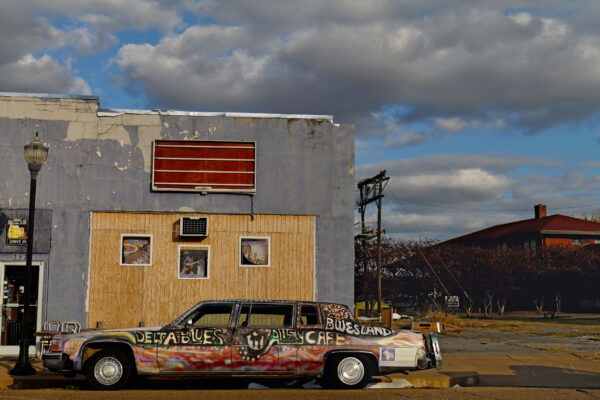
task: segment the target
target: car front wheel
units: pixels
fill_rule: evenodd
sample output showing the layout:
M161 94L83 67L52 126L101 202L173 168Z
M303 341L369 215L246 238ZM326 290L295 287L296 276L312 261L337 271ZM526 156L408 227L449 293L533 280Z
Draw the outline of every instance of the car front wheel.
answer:
M128 382L131 376L132 369L129 357L122 352L116 349L103 349L93 355L88 361L85 375L88 383L92 388L100 390L117 390L123 388Z
M364 388L371 378L372 373L369 361L364 355L347 354L349 355L337 355L328 361L325 372L323 382L326 387L341 389L355 389Z

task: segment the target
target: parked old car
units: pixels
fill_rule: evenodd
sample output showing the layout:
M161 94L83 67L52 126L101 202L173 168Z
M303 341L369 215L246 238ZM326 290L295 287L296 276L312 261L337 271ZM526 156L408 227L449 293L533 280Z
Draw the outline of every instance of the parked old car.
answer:
M347 306L338 304L296 301L202 301L170 324L159 327L112 330L90 330L75 334L58 334L51 339L49 351L42 355L44 366L47 370L72 375L82 372L92 387L99 389L119 389L126 385L134 375L212 376L311 377L318 378L324 386L335 388L360 388L365 386L373 375L395 371L440 367L442 362L439 345L435 335L405 330L396 331L383 327L364 326L355 322Z

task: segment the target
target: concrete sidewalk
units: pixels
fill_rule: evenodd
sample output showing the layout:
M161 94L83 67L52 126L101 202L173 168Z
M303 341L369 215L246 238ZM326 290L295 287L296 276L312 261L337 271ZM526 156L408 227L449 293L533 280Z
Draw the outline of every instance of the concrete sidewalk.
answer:
M65 388L74 385L78 385L83 383L83 377L79 375L78 379L67 378L61 375L53 374L43 370L42 361L37 359L32 359L32 365L37 371L36 375L26 376L13 376L8 373L14 366L17 360L16 358L5 357L0 360L0 389L26 389L49 388Z
M600 361L588 360L583 360L571 354L565 353L548 353L544 354L444 354L444 367L439 370L414 371L407 374L395 374L383 377L382 382L388 382L392 388L402 382L417 388L432 387L452 387L456 385L465 386L510 387L584 388L595 389L600 388Z
M429 370L409 372L405 374L393 374L381 377L378 387L403 387L410 386L419 388L430 387L444 388L458 385L462 386L517 387L585 388L600 388L600 360L582 360L570 354L551 354L444 354L444 367L439 370ZM41 361L35 360L32 365L39 371L36 375L21 377L9 375L8 371L14 366L16 359L0 359L0 389L22 389L82 387L84 378L80 375L74 379L42 371Z

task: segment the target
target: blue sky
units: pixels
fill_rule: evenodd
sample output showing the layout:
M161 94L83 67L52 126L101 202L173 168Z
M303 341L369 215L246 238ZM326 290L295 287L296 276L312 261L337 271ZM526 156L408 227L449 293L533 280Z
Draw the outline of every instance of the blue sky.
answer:
M356 125L356 179L362 179L386 169L391 177L384 202L384 226L390 235L410 239L445 239L495 224L533 217L533 204L547 203L549 212L578 216L600 211L600 24L600 2L593 0L562 1L458 0L452 2L397 0L275 0L104 0L4 1L0 3L0 91L92 94L100 97L101 107L110 108L333 114L336 122Z

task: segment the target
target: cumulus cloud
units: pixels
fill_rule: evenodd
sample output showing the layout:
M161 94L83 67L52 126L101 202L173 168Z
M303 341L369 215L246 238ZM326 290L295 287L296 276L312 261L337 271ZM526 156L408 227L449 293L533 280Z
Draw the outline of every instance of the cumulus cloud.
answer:
M498 199L505 194L512 184L511 180L504 176L492 174L482 169L472 168L435 173L423 173L395 175L388 185L390 192L396 195L400 194L405 198L417 200L422 199L427 199L438 203L453 204L464 202L474 202L494 199Z
M56 50L66 49L74 51L77 55L89 55L102 52L117 43L116 32L126 29L141 30L156 29L166 33L182 24L179 12L166 4L151 0L133 0L125 2L118 0L99 1L95 0L33 0L25 2L17 0L3 0L0 4L0 78L0 90L26 92L50 92L90 94L89 85L69 67L68 57L61 62L51 53ZM61 23L52 22L57 19L64 19Z
M118 0L54 0L50 2L43 0L34 0L35 9L68 16L90 25L99 30L112 30L131 29L146 30L155 28L167 32L181 24L180 10L173 8L170 4L152 0L130 0L126 1Z
M300 3L281 2L258 5L253 1L218 2L208 1L195 4L193 8L202 15L227 23L227 27L216 28L215 45L203 39L193 27L154 46L130 45L123 48L117 59L126 77L146 87L152 103L165 103L183 107L196 107L200 104L215 108L243 108L250 111L333 113L339 119L353 122L369 113L379 112L389 104L405 104L409 111L400 117L406 122L436 119L442 128L460 132L467 120L499 120L532 131L587 118L595 113L600 96L600 76L596 67L600 62L600 38L595 32L578 30L576 19L559 17L560 13L507 12L498 2L463 2L452 10L449 6L433 10L430 2L424 2L421 9L431 13L425 19L410 2L375 1L367 7L363 2L338 0L330 2L307 1ZM188 73L187 90L180 92L171 68ZM195 51L209 58L201 61L180 46L178 42L188 42ZM232 38L227 30L238 27L240 35ZM547 9L560 11L560 3L554 2ZM189 58L193 61L184 68L179 65ZM153 83L166 80L161 89ZM167 61L148 66L163 57ZM252 43L246 40L248 35L256 38ZM206 45L213 50L209 53L203 50Z
M596 113L600 95L600 30L596 22L600 16L600 6L593 0L558 1L549 0L531 7L515 9L513 0L464 0L442 4L438 1L376 0L367 2L355 0L281 0L276 2L264 0L199 1L189 0L66 0L25 2L6 0L0 6L0 65L9 65L27 55L38 57L47 49L68 48L82 55L103 51L116 44L121 30L157 30L166 35L159 43L124 43L115 59L121 73L116 81L145 90L151 106L203 109L331 114L339 121L356 123L360 136L388 136L388 143L415 143L414 129L393 129L394 123L402 126L412 122L431 123L445 131L460 132L472 124L484 123L534 132L561 124L584 120ZM404 110L396 115L386 114L386 108L400 104ZM193 26L185 12L194 12L199 23ZM63 18L63 22L52 25L53 17ZM432 139L426 133L420 139Z
M473 154L446 154L448 155L427 156L368 164L356 168L357 181L372 176L385 169L390 179L384 191L384 218L386 231L391 235L413 239L417 237L443 240L494 225L533 217L533 204L547 204L550 215L558 213L580 217L585 213L592 214L598 207L597 193L600 189L600 178L586 175L581 169L565 168L562 163L527 157ZM519 173L524 169L539 169L539 173ZM595 167L595 163L586 163L588 168ZM553 170L551 174L543 172Z
M39 92L56 93L75 93L87 95L91 93L91 89L83 79L77 77L73 77L72 72L61 66L53 59L46 55L38 58L28 55L13 63L0 65L0 87L5 91Z

